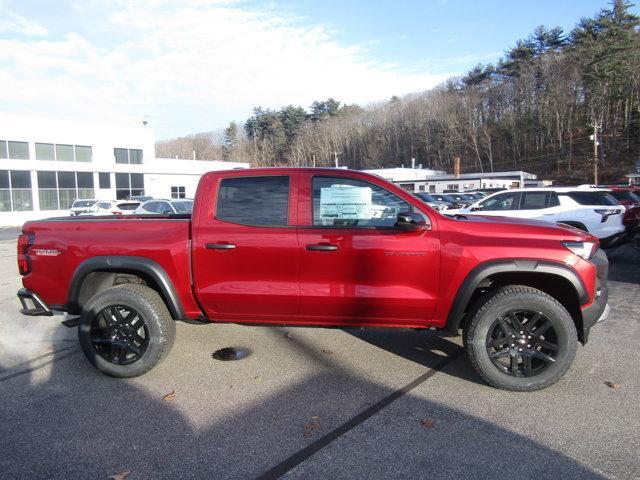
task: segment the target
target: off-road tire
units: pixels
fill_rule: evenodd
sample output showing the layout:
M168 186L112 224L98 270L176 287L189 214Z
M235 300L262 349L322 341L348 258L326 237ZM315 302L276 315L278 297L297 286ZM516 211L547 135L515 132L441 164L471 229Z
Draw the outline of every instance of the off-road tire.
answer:
M102 372L113 377L128 378L143 375L152 369L167 356L174 343L176 329L175 322L172 318L166 306L156 291L144 285L138 284L122 284L102 291L93 296L85 305L82 312L78 329L78 335L81 347L88 360ZM145 323L149 333L148 345L143 355L133 363L125 365L118 365L110 362L97 353L94 347L91 335L91 327L93 320L100 311L107 306L120 305L130 307L139 312Z
M567 310L555 299L542 291L528 286L513 285L500 288L485 298L483 303L477 305L475 311L471 312L472 317L464 332L466 350L475 369L485 382L494 387L514 391L533 391L545 388L557 382L568 370L575 356L577 345L577 334L574 322ZM550 320L557 335L557 358L548 368L538 374L526 377L513 376L498 369L489 357L487 349L487 338L489 330L499 316L515 308L520 308L540 312Z

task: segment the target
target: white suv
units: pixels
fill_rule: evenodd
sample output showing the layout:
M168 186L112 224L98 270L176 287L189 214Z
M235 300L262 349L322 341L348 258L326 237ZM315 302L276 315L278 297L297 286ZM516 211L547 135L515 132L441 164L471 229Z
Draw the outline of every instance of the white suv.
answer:
M603 246L611 245L625 235L625 229L623 222L624 208L604 189L567 188L537 188L515 189L499 192L489 196L467 207L454 212L466 215L476 215L499 216L536 219L567 224L588 232L600 239Z

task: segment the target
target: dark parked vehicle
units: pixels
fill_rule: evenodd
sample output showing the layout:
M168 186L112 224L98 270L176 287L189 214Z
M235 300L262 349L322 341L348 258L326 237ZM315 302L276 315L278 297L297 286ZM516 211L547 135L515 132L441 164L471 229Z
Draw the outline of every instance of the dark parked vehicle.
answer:
M432 194L428 194L424 192L417 192L413 194L418 198L426 203L431 207L439 211L445 210L451 208L453 204L449 202L443 200L439 200Z

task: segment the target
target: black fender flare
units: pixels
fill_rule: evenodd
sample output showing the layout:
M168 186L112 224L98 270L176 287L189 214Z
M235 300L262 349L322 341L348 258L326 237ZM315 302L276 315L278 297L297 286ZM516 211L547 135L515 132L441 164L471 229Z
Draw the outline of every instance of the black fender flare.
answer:
M473 294L482 281L491 276L500 273L535 273L553 275L560 277L569 282L577 293L580 305L588 304L589 296L585 286L577 272L567 265L559 263L526 259L511 259L490 261L480 264L470 272L460 286L451 307L447 318L446 329L451 333L456 334L458 330L466 309Z
M74 314L80 314L82 308L79 302L81 289L84 281L90 273L98 271L124 271L134 273L141 273L150 278L158 285L161 297L165 300L173 319L181 319L186 318L181 301L170 278L162 266L155 261L145 257L135 256L116 256L110 255L92 257L82 262L76 269L71 280L67 298L67 312Z

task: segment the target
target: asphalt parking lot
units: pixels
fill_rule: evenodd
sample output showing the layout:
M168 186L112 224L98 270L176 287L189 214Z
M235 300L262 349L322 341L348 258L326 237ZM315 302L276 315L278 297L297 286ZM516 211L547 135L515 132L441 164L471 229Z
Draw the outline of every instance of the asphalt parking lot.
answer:
M461 352L461 340L434 332L202 325L179 324L176 344L165 362L143 377L130 380L107 378L88 364L77 346L75 329L62 326L63 316L31 318L21 316L15 293L19 287L14 240L1 240L0 247L0 474L4 478L103 478L129 471L128 479L185 478L538 478L640 478L640 379L640 253L625 245L610 255L611 317L593 330L589 345L580 347L572 369L558 384L537 393L515 393L496 390L483 384ZM211 358L212 352L227 346L245 349L249 354L241 360L224 362Z

